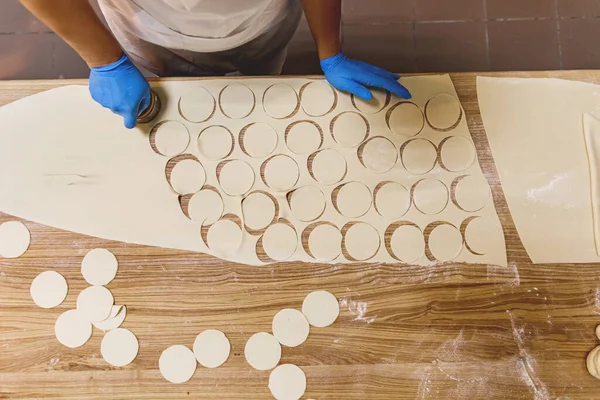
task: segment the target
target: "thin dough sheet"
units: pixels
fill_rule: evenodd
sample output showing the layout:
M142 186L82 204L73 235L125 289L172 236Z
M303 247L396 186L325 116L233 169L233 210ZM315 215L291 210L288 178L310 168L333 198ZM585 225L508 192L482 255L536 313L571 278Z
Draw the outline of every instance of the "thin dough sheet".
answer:
M591 196L593 216L594 234L597 255L600 255L600 171L597 169L600 168L600 121L589 114L584 114L584 128L586 147L588 158L590 177L590 182Z

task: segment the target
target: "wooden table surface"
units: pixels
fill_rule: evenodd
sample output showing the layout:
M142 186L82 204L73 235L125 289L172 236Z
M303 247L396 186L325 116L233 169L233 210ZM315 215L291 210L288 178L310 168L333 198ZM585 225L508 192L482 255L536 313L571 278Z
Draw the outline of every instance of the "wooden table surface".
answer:
M327 289L340 299L341 317L329 328L313 329L303 346L283 349L282 363L299 364L307 375L308 387L304 398L325 399L590 399L600 399L600 381L588 375L584 357L598 343L593 330L600 322L600 265L532 265L520 241L504 199L485 136L476 99L475 74L451 74L462 102L484 171L493 188L495 204L506 234L509 267L451 264L429 267L399 265L359 264L339 266L282 262L265 268L240 265L199 254L101 240L24 221L32 233L32 245L23 257L14 260L0 259L0 399L269 399L268 372L255 371L246 363L243 353L245 341L255 332L270 331L272 316L282 308L300 308L303 299L312 290ZM140 349L137 359L125 368L114 368L104 363L99 350L102 333L96 329L86 345L72 350L56 342L53 328L56 317L74 306L77 294L87 286L80 273L80 263L86 251L103 246L115 253L121 265L116 279L108 285L118 304L127 304L127 317L123 325L139 337ZM191 347L197 334L207 328L221 329L230 339L233 352L224 366L211 370L199 366L193 378L186 384L174 385L164 380L157 369L160 352L174 343ZM49 311L34 306L28 290L33 277L47 269L56 269L68 279L69 293L63 305ZM84 81L0 82L0 105L46 89ZM526 73L486 74L491 76L554 77L600 83L600 70ZM16 218L0 214L0 222Z

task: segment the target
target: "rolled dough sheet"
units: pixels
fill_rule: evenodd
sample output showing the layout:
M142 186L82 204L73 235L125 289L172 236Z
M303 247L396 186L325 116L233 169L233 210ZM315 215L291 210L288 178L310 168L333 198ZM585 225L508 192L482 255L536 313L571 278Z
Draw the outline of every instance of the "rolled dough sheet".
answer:
M592 84L554 79L530 79L477 77L477 86L480 109L488 139L510 211L524 246L533 263L575 263L600 262L595 243L590 172L584 135L583 114L588 113L596 118L600 117L600 87Z
M600 121L588 114L584 114L584 128L586 147L588 158L590 177L590 182L591 196L593 215L594 235L597 255L600 255L600 172L598 169L600 166Z

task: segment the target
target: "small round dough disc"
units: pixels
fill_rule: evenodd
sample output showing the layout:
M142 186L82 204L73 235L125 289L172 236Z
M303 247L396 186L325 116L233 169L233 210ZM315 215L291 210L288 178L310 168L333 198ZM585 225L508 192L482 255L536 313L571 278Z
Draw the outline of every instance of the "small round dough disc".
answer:
M465 211L470 212L475 212L484 208L489 201L491 196L491 190L484 176L469 176L471 175L460 178L454 188L454 197L458 206Z
M600 325L598 325L595 330L596 337L600 340Z
M413 200L416 208L422 213L428 215L433 215L441 213L447 206L449 198L449 193L447 188L444 183L436 179L426 178L416 183L413 189Z
M220 93L219 98L219 102L222 113L226 116L233 119L239 119L247 117L253 110L255 106L255 96L251 89L244 85L239 83L233 83L226 86Z
M24 224L18 221L8 221L0 224L0 256L7 258L17 258L24 254L30 244L30 232Z
M301 96L301 101L302 107L306 114L312 117L322 116L333 110L336 100L335 92L331 86L326 81L313 81L305 86Z
M368 125L361 115L355 112L344 112L336 117L334 120L332 130L333 137L340 146L350 148L356 147L366 139L368 134Z
M190 219L201 222L205 225L210 225L217 221L222 216L224 208L223 200L219 194L216 191L208 189L204 189L194 194L190 199L188 205L188 212Z
M68 292L68 287L67 282L61 274L55 271L44 271L37 276L32 282L30 288L30 293L33 300L36 305L43 308L52 308L61 304L64 300Z
M77 310L81 312L81 314L91 322L95 322L102 321L108 318L111 312L114 301L112 293L106 288L102 286L91 286L81 291L77 298Z
M233 146L233 137L230 131L226 127L215 125L217 126L210 126L201 131L197 139L198 150L202 156L209 160L216 161L225 158L231 153Z
M375 256L380 246L380 239L379 234L375 228L367 223L360 222L351 226L347 231L345 237L345 247L349 255L357 261L365 261Z
M240 160L232 160L225 163L220 171L219 182L223 191L230 196L240 196L248 192L252 187L254 185L255 177L254 171L250 165L244 161Z
M257 158L264 158L271 154L276 148L278 141L278 135L274 128L270 125L260 122L249 124L245 129L242 138L242 144L245 151L250 157Z
M298 245L298 240L296 232L291 226L283 223L277 223L268 227L263 236L262 241L263 248L267 256L276 261L284 261L290 258L294 253Z
M159 359L159 369L163 377L169 382L178 384L188 382L192 377L196 369L197 361L192 350L182 345L173 345L162 352L162 353Z
M600 363L599 357L600 355L600 346L597 346L590 352L586 358L586 366L590 374L595 378L600 379L600 369L599 371Z
M456 258L462 250L463 244L462 236L459 230L455 227L449 224L442 224L437 226L430 232L428 240L428 246L431 253L438 261L450 261Z
M415 136L423 130L425 119L422 111L416 104L409 102L401 102L393 107L389 113L388 120L388 126L392 132L400 136L409 137Z
M159 123L153 128L154 134L155 147L161 155L171 157L183 153L189 145L190 139L189 133L185 125L177 121L168 120Z
M79 347L86 343L91 336L92 332L92 325L86 317L79 310L68 310L58 317L55 323L55 336L60 343L70 348L74 348Z
M288 118L294 114L298 106L298 96L292 87L285 83L278 83L269 87L265 92L263 98L263 105L266 113L273 118L278 119Z
M176 163L171 172L170 181L173 190L179 194L184 195L198 192L204 184L206 179L206 175L203 167L199 162L191 159L185 159Z
M313 257L318 261L327 262L334 260L341 254L341 249L342 235L338 228L328 224L322 224L315 227L310 233L308 241L308 246Z
M343 185L337 194L337 208L342 215L351 218L357 218L367 213L371 206L372 202L372 197L371 192L367 186L360 182L354 182L349 182Z
M388 92L382 89L376 88L369 88L373 96L372 100L364 100L353 95L352 96L352 101L354 105L357 110L364 114L374 114L378 113L383 110L387 103L388 96Z
M323 192L315 186L304 186L292 191L290 198L290 207L295 217L301 221L306 222L313 221L322 215L326 206L326 201Z
M474 162L476 157L476 152L474 146L470 140L464 137L458 136L453 136L446 139L441 146L440 152L441 156L441 164L447 171L456 172L467 170Z
M460 120L462 112L459 101L452 95L445 93L440 93L429 100L426 105L425 109L425 113L427 120L432 128L439 130L448 130L457 124Z
M135 335L129 330L121 328L116 328L106 333L101 342L101 353L104 360L109 364L116 367L121 367L130 364L137 356L139 348L139 344Z
M268 160L264 170L264 175L265 181L270 188L280 191L286 191L292 189L296 184L299 178L299 167L295 160L288 156L284 155L277 155Z
M254 369L261 370L271 370L280 362L282 349L281 346L277 339L271 334L264 332L253 334L246 343L244 352L246 360Z
M106 320L96 322L92 322L93 326L97 328L106 332L117 328L122 324L126 317L126 306L120 306L114 305L109 316Z
M272 324L272 328L273 334L282 345L289 347L296 347L305 342L309 334L310 328L309 324L303 313L298 310L292 309L283 309L275 315Z
M478 255L483 255L488 253L494 248L494 243L497 243L496 239L501 232L500 227L490 218L481 216L471 219L468 223L465 229L465 241L470 251Z
M325 149L316 153L313 159L311 168L313 177L322 184L327 185L331 185L340 182L346 174L347 168L346 160L340 153L333 149Z
M292 364L284 364L279 366L271 372L269 379L269 389L276 400L299 400L305 392L307 383L306 382L306 375L300 368Z
M374 137L367 141L362 148L362 164L373 173L383 173L392 169L396 163L398 157L398 153L396 148L392 142L386 138L382 137Z
M182 117L188 121L194 123L199 123L207 121L214 114L216 102L214 98L204 87L196 87L183 94L179 101L179 111Z
M416 175L422 175L431 171L435 166L437 158L437 150L434 144L428 140L419 138L413 139L406 143L401 149L401 154L402 162L407 171Z
M231 348L229 340L224 333L218 330L211 329L201 332L196 338L193 345L193 352L198 362L203 366L209 368L215 368L224 364L229 357Z
M263 229L273 222L276 212L276 206L272 198L261 192L253 192L244 199L242 203L242 210L244 218L244 222L247 227L253 230L258 230Z
M220 220L211 225L207 233L207 244L210 249L216 253L226 255L234 253L240 246L242 241L242 230L233 220Z
M304 121L300 121L293 124L288 128L286 139L287 147L294 153L300 155L304 155L312 153L318 150L321 146L323 139L320 128L314 122Z
M90 250L83 258L81 266L81 272L84 278L89 284L94 285L104 286L111 282L116 276L118 268L118 262L114 254L108 250L101 248Z
M395 182L387 182L376 191L375 198L375 205L379 214L388 219L396 219L402 216L408 212L411 203L410 194L407 188L400 184Z
M390 243L391 248L394 256L402 262L409 264L417 261L425 254L425 240L422 231L416 226L407 224L400 226L393 232Z
M302 312L310 324L315 327L326 327L334 323L340 313L338 301L334 295L327 291L314 291L307 296L303 302L302 307Z

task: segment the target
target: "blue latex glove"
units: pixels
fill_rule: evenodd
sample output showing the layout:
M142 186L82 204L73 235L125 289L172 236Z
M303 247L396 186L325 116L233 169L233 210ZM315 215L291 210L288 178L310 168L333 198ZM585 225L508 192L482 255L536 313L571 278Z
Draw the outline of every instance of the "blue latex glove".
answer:
M92 98L102 106L109 109L124 118L124 124L126 128L131 129L135 127L137 118L139 114L146 110L150 103L150 87L147 81L127 56L124 54L119 60L114 63L104 66L91 69L89 81L89 88Z
M404 99L409 99L412 97L409 91L397 81L400 76L370 64L348 58L341 53L321 61L321 67L326 77L330 84L339 90L352 93L356 96L365 100L370 100L374 97L367 87L375 87L382 88Z

